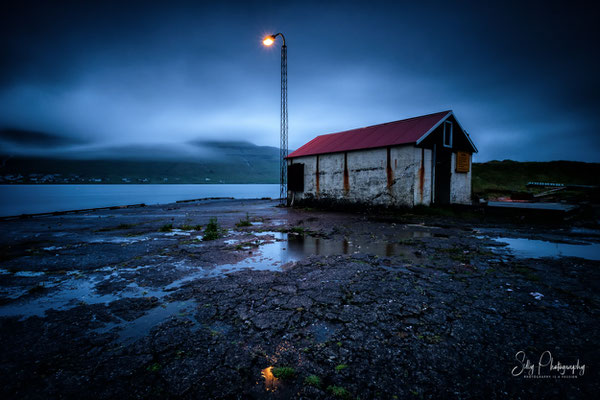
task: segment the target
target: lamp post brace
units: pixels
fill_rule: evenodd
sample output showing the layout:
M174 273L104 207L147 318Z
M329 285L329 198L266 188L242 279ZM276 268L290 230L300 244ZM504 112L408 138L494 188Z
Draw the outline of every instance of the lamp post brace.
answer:
M280 205L287 205L287 160L286 158L288 154L288 116L287 93L287 48L284 35L282 33L278 33L272 36L273 40L279 35L282 39L283 43L281 49L281 97L280 120Z

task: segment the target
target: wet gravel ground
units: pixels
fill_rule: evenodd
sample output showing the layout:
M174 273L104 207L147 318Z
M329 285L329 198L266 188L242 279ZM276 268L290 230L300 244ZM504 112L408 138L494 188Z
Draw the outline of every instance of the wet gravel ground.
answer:
M276 208L273 201L207 201L0 222L0 373L2 398L126 398L321 399L334 398L379 399L414 398L592 398L599 391L599 254L594 257L600 238L598 229L515 225L420 215L347 214L303 209ZM585 258L524 255L504 244L501 239L526 240L532 247L582 249ZM210 217L217 217L221 238L203 241ZM249 226L235 226L248 217Z

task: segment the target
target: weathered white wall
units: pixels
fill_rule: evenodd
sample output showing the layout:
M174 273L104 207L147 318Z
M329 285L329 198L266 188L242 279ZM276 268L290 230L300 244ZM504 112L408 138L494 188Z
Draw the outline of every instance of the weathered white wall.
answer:
M468 173L459 173L455 171L456 163L456 153L452 153L451 168L450 195L450 202L454 204L471 204L471 182L472 174L471 155L469 158L470 167Z
M317 156L294 157L293 164L304 163L304 192L295 192L295 200L316 199L365 203L376 205L390 205L401 206L430 205L432 198L432 150L419 148L409 145L392 147L390 151L391 171L391 184L388 188L387 163L387 148L361 150L347 153L348 185L344 188L344 153L324 154L319 156L319 180L318 191L316 178ZM471 204L471 173L455 173L456 156L453 152L451 163L451 185L450 202L457 204Z
M417 154L415 156L416 167L415 171L414 196L413 205L430 205L432 198L432 149L425 149L415 148Z
M296 200L311 198L365 203L377 205L397 205L412 206L416 204L430 204L431 194L431 150L410 146L397 146L390 149L391 184L388 188L387 153L386 148L360 150L347 153L347 162L348 174L347 187L344 187L344 153L339 153L319 155L319 186L317 191L316 169L317 165L317 156L307 156L293 159L293 163L304 163L304 192L295 194ZM421 163L421 155L425 154L425 162Z

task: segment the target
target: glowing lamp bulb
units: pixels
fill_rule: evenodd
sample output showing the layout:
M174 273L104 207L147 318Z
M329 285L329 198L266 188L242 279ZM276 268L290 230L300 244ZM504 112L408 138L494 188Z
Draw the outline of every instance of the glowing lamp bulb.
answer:
M274 38L272 36L268 36L263 40L263 44L266 46L271 46L274 42Z

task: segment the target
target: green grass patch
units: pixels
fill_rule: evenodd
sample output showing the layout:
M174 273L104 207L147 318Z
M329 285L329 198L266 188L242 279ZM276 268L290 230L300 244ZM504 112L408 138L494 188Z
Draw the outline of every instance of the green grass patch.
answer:
M600 164L568 161L536 162L518 162L510 160L472 163L472 186L474 194L485 197L489 196L504 195L513 192L535 192L525 186L529 182L547 182L569 184L600 185Z
M350 399L351 397L350 393L344 388L339 386L338 386L331 385L327 387L327 391L330 393L335 397L345 399Z
M288 232L295 233L302 235L306 234L309 231L305 228L300 226L295 226L297 227L292 227Z
M295 369L291 367L275 367L277 368L273 368L272 372L275 377L279 379L284 379L282 380L290 379L295 377L296 373Z
M193 225L185 224L180 227L181 230L192 231L198 231L202 230L202 226L200 225Z
M159 228L159 232L171 232L173 228L173 225L171 224L165 224Z
M236 227L247 227L252 225L250 219L249 220L249 215L250 214L246 213L246 217L245 219L241 219L237 224L236 222Z
M316 375L311 375L307 377L306 376L304 383L306 384L304 385L312 386L318 388L320 388L322 384L322 381L320 377Z
M204 231L203 238L204 241L208 241L217 239L221 237L221 229L219 225L216 217L211 217Z
M153 363L153 364L147 367L147 370L151 372L157 372L162 368L160 364L158 363Z
M538 281L540 280L539 276L535 273L533 272L534 270L530 268L522 266L518 266L514 268L514 271L520 274L526 279L530 281Z
M344 364L340 364L335 367L336 372L339 372L349 367L347 366L349 365Z
M436 344L440 343L443 339L438 335L428 335L424 337L426 341L431 344Z
M444 249L439 249L439 251L447 253L448 255L452 260L467 264L470 263L471 257L470 251L465 254L465 250L461 248L455 247L452 248Z

